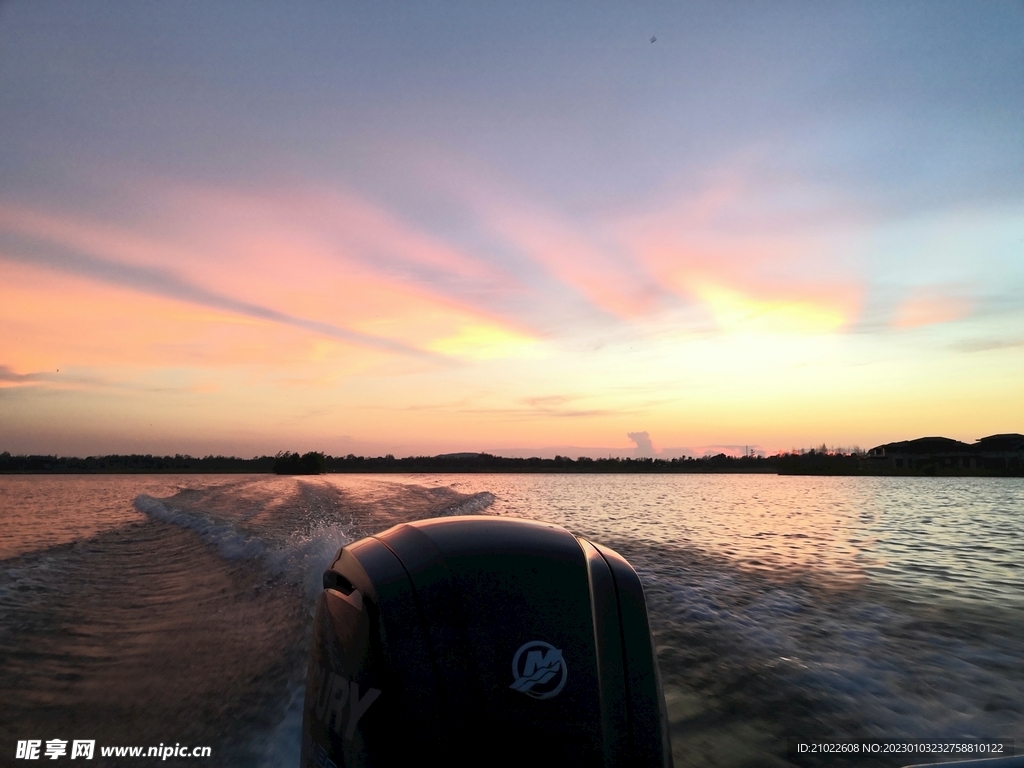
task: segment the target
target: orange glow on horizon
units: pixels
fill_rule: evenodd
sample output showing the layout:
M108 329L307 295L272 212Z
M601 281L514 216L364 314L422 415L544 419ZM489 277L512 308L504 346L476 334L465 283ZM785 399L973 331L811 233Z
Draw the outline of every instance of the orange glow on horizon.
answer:
M412 453L556 446L628 449L627 433L647 431L655 445L668 451L703 445L749 444L762 450L826 444L867 446L924 432L967 438L1013 428L1024 412L1013 387L1022 366L1012 347L980 353L987 380L967 365L957 368L926 339L909 350L894 346L899 330L968 318L972 306L920 288L868 332L850 333L862 310L864 289L852 278L805 268L818 246L813 238L783 231L731 235L707 226L744 192L728 185L694 201L686 230L664 212L631 229L611 224L590 231L547 213L508 203L480 215L515 256L494 262L344 192L240 193L171 189L161 221L118 226L85 218L0 206L0 232L19 235L0 244L0 320L8 331L0 357L0 385L7 398L10 433L29 446L39 436L71 434L80 445L148 445L150 451L195 451L194 441L249 446L247 454L302 444L329 452ZM31 241L29 254L10 252Z

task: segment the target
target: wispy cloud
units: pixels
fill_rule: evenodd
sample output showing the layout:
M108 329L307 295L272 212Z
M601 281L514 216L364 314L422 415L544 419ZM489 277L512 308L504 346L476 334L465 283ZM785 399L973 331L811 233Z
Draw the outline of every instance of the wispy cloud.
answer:
M626 251L657 280L661 290L705 309L721 330L762 330L792 333L816 333L842 330L850 324L862 299L863 288L854 270L834 258L823 258L837 248L831 227L844 231L859 222L856 210L795 179L771 179L755 168L737 166L709 173L705 183L656 206L617 217L610 225Z
M164 220L119 227L70 216L45 213L9 204L0 205L0 229L6 230L9 260L55 269L147 293L166 296L245 316L283 324L379 350L436 359L482 359L519 354L538 339L527 311L503 312L523 290L516 277L473 253L417 228L393 213L345 192L314 187L278 187L258 193L230 188L175 188L151 192L164 204ZM524 310L531 304L528 296L521 296Z
M515 289L516 277L468 248L429 232L391 211L340 187L283 185L260 192L227 188L183 187L170 193L170 203L208 239L221 246L221 254L245 245L247 263L251 263L254 250L278 259L284 253L352 264L398 279L405 279L449 296L500 289Z
M63 373L59 371L35 372L24 374L16 373L12 367L7 365L0 365L0 389L14 389L18 387L4 387L3 384L18 385L48 385L49 389L100 390L110 390L141 393L162 393L181 392L183 388L161 386L145 383L120 381L94 376L80 371Z
M444 359L435 353L418 349L394 340L379 337L335 325L282 312L270 307L241 300L209 290L190 282L168 270L156 267L135 265L91 255L72 252L58 246L48 245L29 254L22 249L3 248L0 252L0 260L59 271L92 280L179 301L305 330L342 341L393 353L435 360Z
M520 399L508 405L482 405L474 398L461 398L457 400L434 401L427 403L419 403L402 406L374 406L379 410L418 412L445 412L461 416L476 415L522 420L555 418L562 419L614 416L633 413L638 410L631 406L617 408L586 407L572 404L582 398L567 396L540 396Z
M679 311L698 308L705 316L690 319L723 330L757 330L816 333L846 330L862 301L863 286L854 271L824 257L836 248L834 228L844 231L863 222L860 212L837 196L796 179L771 180L759 169L739 166L708 173L706 180L676 194L650 198L635 206L569 213L555 205L541 206L513 187L471 172L461 177L462 193L455 202L516 261L509 271L526 274L535 267L553 278L562 296L578 295L621 325L643 325ZM533 290L542 294L548 286L533 285ZM569 333L584 325L580 316Z
M897 309L893 322L894 328L905 329L951 322L968 316L972 309L972 302L964 296L951 295L931 289L920 289L914 291Z
M1018 347L1024 347L1024 338L1014 338L1012 339L979 339L967 341L963 341L952 345L952 349L963 352L980 352L992 350L1013 348Z
M579 223L563 220L550 213L542 213L522 203L492 203L489 209L482 211L486 223L526 258L550 273L563 283L585 295L595 306L620 318L628 320L654 311L665 297L663 290L647 271L644 265L635 261L613 241L602 237L600 232L588 231Z
M15 373L13 369L6 365L0 365L0 382L11 383L26 383L44 381L52 379L54 374L47 372L36 372L24 374Z

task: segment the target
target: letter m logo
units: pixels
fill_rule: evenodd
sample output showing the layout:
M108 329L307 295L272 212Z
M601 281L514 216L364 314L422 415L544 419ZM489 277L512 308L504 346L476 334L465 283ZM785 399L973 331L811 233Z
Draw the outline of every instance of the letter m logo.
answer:
M528 651L523 669L520 675L511 687L515 690L525 692L537 685L543 684L551 680L558 672L562 663L562 651L552 648L545 651L537 649Z
M538 669L549 669L555 666L561 659L562 655L560 650L554 649L550 649L545 652L540 650L532 650L528 652L523 675L527 677L533 676Z

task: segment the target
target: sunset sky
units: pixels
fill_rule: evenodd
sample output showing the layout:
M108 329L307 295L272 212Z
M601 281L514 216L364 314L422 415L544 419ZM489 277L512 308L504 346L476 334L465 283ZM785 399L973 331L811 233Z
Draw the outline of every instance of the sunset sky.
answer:
M489 3L355 3L3 2L0 14L0 451L77 455L122 452L256 455L283 450L402 455L481 450L512 455L633 455L648 433L653 455L876 444L931 434L970 441L995 432L1024 431L1024 1L917 2Z

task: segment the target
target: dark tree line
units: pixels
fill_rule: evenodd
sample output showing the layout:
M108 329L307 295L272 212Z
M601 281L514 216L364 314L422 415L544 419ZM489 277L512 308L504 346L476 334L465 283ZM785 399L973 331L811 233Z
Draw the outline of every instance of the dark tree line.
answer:
M28 455L12 456L9 452L0 453L0 473L62 473L71 474L94 473L254 473L271 472L275 457L264 456L248 459L220 456L195 457L179 454L173 456L125 455L92 456L87 458L61 457L49 455Z
M297 452L279 452L275 457L273 465L273 472L282 475L299 475L322 474L327 472L326 459L324 453L314 452L309 452L300 456Z
M636 473L641 474L707 472L776 472L773 459L751 456L736 458L720 454L714 457L665 459L643 458L600 458L556 456L552 459L503 457L482 453L447 456L418 456L398 459L391 455L383 457L363 457L350 454L345 457L327 457L326 464L329 472L414 473L450 472L461 473Z
M394 457L330 456L320 452L281 452L274 456L262 456L249 459L219 456L194 457L188 456L116 455L82 458L47 456L13 456L8 452L0 453L0 473L275 473L289 475L333 473L596 473L647 474L702 473L772 473L794 475L950 474L943 467L920 466L898 471L858 454L811 450L767 457L757 456L734 457L723 454L713 456L666 459L648 458L598 458L557 456L553 459L500 457L484 453L472 453L436 456ZM1006 462L1004 468L985 468L957 474L1022 475L1020 467Z
M82 458L30 455L13 456L7 452L0 454L0 473L244 473L317 474L326 472L353 473L620 473L777 472L776 457L731 457L721 454L713 457L665 459L639 458L598 458L557 456L553 459L501 457L483 453L449 456L385 457L366 457L351 455L335 457L318 452L299 453L285 451L273 456L263 456L247 459L220 456L194 457L179 454L174 456L132 455L113 455Z

